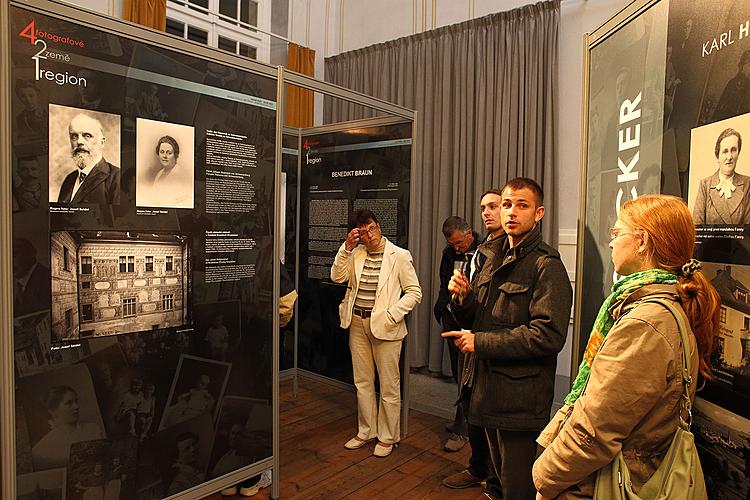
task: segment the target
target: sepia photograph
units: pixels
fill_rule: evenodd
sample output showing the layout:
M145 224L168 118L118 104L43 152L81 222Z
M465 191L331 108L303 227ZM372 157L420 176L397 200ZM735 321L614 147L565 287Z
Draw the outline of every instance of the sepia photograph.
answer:
M12 208L14 212L18 212L29 211L38 209L42 206L46 207L47 201L46 197L43 193L44 188L43 181L43 176L46 169L47 158L45 156L31 155L26 155L15 158L13 173L12 202Z
M706 480L706 485L710 500L746 500L750 495L750 421L698 397L694 405L692 430Z
M51 233L51 276L54 293L51 315L52 342L75 341L81 338L108 336L126 333L178 327L187 324L190 299L189 281L191 252L189 237L184 234L126 231L56 231Z
M737 387L750 387L750 266L703 262L703 272L719 294L721 300L719 329L718 333L714 338L714 347L711 358L713 368L718 379ZM743 384L736 384L737 378L747 382Z
M271 443L272 411L270 401L259 399L231 396L225 396L223 400L210 462L208 477L215 478L256 462L272 455Z
M696 225L741 225L750 224L750 163L742 153L742 138L750 139L750 113L695 128L691 130L690 152L690 164L688 198L688 205Z
M118 439L96 440L76 443L71 446L70 459L67 474L67 498L71 500L128 500L134 497L136 481L137 451L138 444L136 439L130 437Z
M194 127L142 118L136 118L136 205L140 207L181 208L190 209L194 208Z
M199 341L198 351L203 353L206 357L221 361L227 361L230 353L238 347L241 340L240 307L239 301L227 301L215 303L195 304L193 311L194 324L197 334L193 337Z
M87 367L79 364L19 379L16 395L18 405L23 407L29 436L33 466L35 471L67 466L71 447L74 443L106 438L103 423L96 399L93 383Z
M49 201L67 205L92 204L119 205L120 199L120 116L108 113L64 106L49 103Z
M186 327L177 329L159 329L143 333L121 335L116 338L121 347L127 361L130 366L158 369L175 369L182 354L189 350L189 339L192 329Z
M58 468L26 474L19 474L16 478L16 500L66 500L66 468Z
M218 412L218 405L223 395L232 364L188 355L182 355L171 388L167 407L164 412L159 428L160 430L173 426L178 423L203 414L208 414L214 422Z
M149 441L147 447L139 453L139 463L145 466L149 465L148 477L152 476L156 471L162 486L161 498L175 494L199 484L205 480L207 466L213 441L213 423L209 414L204 413L198 416L179 423L154 435ZM148 481L149 485L155 481Z

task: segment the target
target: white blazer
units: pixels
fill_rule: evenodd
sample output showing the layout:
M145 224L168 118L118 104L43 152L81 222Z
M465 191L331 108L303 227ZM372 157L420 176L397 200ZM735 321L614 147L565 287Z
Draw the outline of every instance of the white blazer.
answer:
M384 253L378 281L374 306L372 312L370 326L374 337L381 340L400 340L408 334L404 318L421 301L422 293L409 251L398 247L384 237L385 241ZM362 245L357 246L350 252L345 251L345 244L342 244L337 253L331 271L331 280L337 283L348 282L347 292L339 308L341 327L345 329L351 325L352 312L367 254L366 248Z

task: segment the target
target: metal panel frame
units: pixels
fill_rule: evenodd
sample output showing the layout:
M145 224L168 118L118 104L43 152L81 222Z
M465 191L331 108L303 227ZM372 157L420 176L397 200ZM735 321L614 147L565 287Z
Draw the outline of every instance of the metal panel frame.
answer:
M582 91L580 158L579 171L579 208L578 215L576 257L576 289L574 307L574 324L572 344L570 376L571 383L576 377L581 360L579 353L582 342L586 343L588 332L581 332L580 318L582 306L582 295L584 291L581 286L584 266L583 252L587 194L588 134L589 93L590 79L590 54L591 50L661 0L635 0L591 33L585 33L583 40L583 68ZM582 334L587 336L582 339Z
M8 2L0 2L0 166L0 189L3 194L0 198L0 241L4 242L0 248L0 423L6 423L0 427L0 498L9 499L16 498L15 410L15 392L13 344L13 322L12 241L12 211L11 196L6 196L12 190L11 157L11 124L10 107L11 103L10 56L10 7ZM15 425L7 425L10 421Z
M345 122L305 130L314 133L345 129L354 126L375 126L413 121L412 141L416 141L416 112L398 105L297 73L244 58L116 18L106 17L94 12L56 0L12 0L0 2L0 139L0 159L6 166L11 164L11 143L10 12L12 6L78 24L88 25L115 35L172 50L186 52L201 58L273 79L277 81L276 124L275 185L274 200L277 207L280 201L282 131L299 136L298 147L301 151L302 130L284 127L286 83L372 108L393 116ZM0 424L0 455L0 498L16 498L15 426L13 332L12 245L12 209L9 195L0 199L0 238L7 243L0 248L0 346ZM273 469L272 499L279 497L279 380L294 376L294 393L297 394L299 370L314 379L353 390L352 386L299 369L297 357L298 321L295 314L295 367L281 374L279 370L280 338L273 334L273 453L271 457L221 477L203 483L169 498L200 498L232 485L269 468ZM274 310L278 310L281 249L277 239L281 226L280 214L275 210L274 223ZM10 193L12 185L11 168L0 169L0 191ZM408 370L401 416L405 436L408 411ZM410 228L417 221L414 211L410 210ZM274 314L274 332L279 330L279 317ZM294 285L298 287L299 251ZM411 247L415 237L412 230L408 241ZM298 181L301 174L301 163L298 154ZM415 177L413 168L411 172L412 194ZM298 201L296 214L298 227L300 216ZM412 166L415 160L415 152L412 148ZM301 193L298 182L298 200ZM299 236L297 231L297 245L299 249Z

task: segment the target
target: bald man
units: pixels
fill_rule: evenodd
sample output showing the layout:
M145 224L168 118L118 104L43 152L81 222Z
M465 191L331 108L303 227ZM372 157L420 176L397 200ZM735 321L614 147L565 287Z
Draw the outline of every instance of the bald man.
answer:
M71 154L76 170L67 175L62 184L58 198L58 203L73 204L84 204L89 203L118 205L120 196L120 169L106 161L103 157L103 150L106 139L100 121L85 114L78 114L71 121L69 127L69 137L71 149Z

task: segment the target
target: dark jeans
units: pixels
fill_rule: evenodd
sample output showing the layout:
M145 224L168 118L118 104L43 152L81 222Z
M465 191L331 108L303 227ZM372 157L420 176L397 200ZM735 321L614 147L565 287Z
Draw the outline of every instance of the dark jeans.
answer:
M539 432L534 431L509 431L494 429L485 429L493 467L502 485L502 495L505 500L536 500L536 489L533 483L532 474L532 467L537 455L537 444L535 440Z
M501 496L500 483L491 465L489 447L484 427L470 425L467 418L469 406L469 395L456 406L456 412L454 420L454 433L466 436L467 434L471 449L468 470L473 476L486 479L486 490L496 496ZM455 345L451 339L447 339L454 379L459 387L460 392L460 380L465 356ZM461 329L456 322L449 311L442 318L443 331L456 331Z
M460 390L460 376L463 369L463 364L464 354L460 352L459 348L455 346L453 339L446 339L449 350L450 361L454 380ZM465 436L469 435L467 417L464 405L457 404L454 418L453 433ZM442 323L443 331L452 331L461 330L453 317L450 312L446 312L442 319Z

